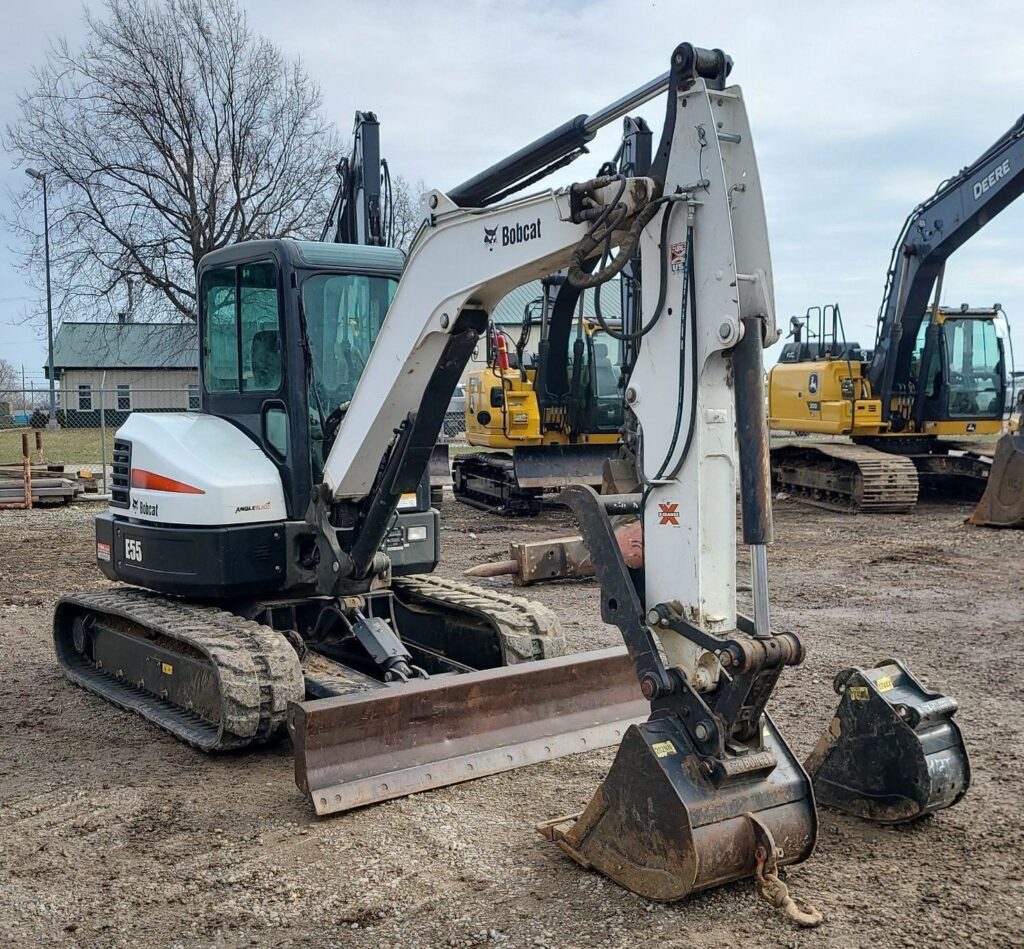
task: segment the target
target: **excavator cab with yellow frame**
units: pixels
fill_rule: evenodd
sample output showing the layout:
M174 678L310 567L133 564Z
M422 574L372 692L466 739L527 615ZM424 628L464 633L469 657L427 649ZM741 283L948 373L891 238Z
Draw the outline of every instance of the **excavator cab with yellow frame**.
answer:
M503 513L530 514L541 508L545 491L576 483L601 485L603 462L616 452L624 419L621 385L621 344L592 318L552 321L553 296L562 278L556 277L542 280L542 295L525 306L521 336L514 342L495 324L488 335L486 368L469 373L466 384L465 426L468 444L492 451L461 455L453 462L453 486L457 498L474 506ZM539 308L541 332L536 354L527 352L530 327L537 324L534 315Z

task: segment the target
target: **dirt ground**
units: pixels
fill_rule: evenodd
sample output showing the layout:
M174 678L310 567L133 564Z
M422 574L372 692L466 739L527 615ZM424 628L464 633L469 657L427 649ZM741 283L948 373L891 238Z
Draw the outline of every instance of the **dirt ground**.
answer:
M964 947L1024 945L1024 682L1017 653L1024 634L1024 533L966 528L963 506L922 506L913 516L854 516L825 513L784 501L776 506L777 543L772 552L774 623L800 633L810 653L804 666L785 672L770 709L800 758L810 750L836 703L830 682L836 669L899 655L932 686L956 697L973 767L973 785L962 805L907 827L875 827L823 810L816 854L787 876L795 896L815 903L827 920L817 931L799 931L754 897L750 883L733 884L674 905L653 905L576 866L533 832L535 822L583 807L611 761L612 751L594 752L318 821L294 786L288 744L260 753L210 759L67 683L57 672L49 639L51 608L62 591L103 585L92 557L91 505L66 510L0 513L0 942L11 946L347 946L360 947L509 946L611 946ZM508 523L449 502L444 505L444 574L456 576L471 563L503 557L509 539L554 536L571 528L564 514ZM600 622L595 587L588 582L536 587L531 595L557 610L574 648L615 645L618 633Z

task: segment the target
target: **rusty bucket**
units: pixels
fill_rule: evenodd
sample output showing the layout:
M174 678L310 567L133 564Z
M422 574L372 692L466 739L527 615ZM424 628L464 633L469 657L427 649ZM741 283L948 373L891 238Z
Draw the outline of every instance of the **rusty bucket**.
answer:
M727 768L719 761L713 768L695 749L680 722L669 714L629 728L607 776L582 814L546 822L536 829L585 868L593 868L648 900L677 901L691 893L758 875L758 848L766 845L777 865L797 864L811 856L817 834L817 818L811 782L767 715L763 716L760 749L729 758Z
M1004 435L998 442L984 493L968 522L975 525L997 527L1024 528L1024 433Z

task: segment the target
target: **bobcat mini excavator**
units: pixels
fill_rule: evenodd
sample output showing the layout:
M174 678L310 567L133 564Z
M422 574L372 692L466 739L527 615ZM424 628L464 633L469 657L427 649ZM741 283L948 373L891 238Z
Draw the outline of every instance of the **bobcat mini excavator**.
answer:
M798 637L770 626L767 547L772 537L761 348L775 339L772 279L761 190L741 90L724 84L732 62L723 53L682 44L672 54L670 71L597 113L574 120L494 168L507 185L534 174L637 103L667 91L665 126L648 177L611 175L481 208L461 207L438 190L425 196L428 214L403 266L388 249L269 240L238 245L206 255L199 268L203 413L134 415L117 434L118 489L111 512L97 518L97 557L107 577L136 585L67 596L55 608L57 656L71 679L209 750L243 747L275 737L287 713L299 784L322 815L622 740L610 773L583 814L547 823L542 832L573 858L651 899L670 900L730 881L756 876L762 892L800 921L814 922L783 895L775 868L807 859L817 837L814 793L867 816L899 821L951 805L965 793L970 775L951 700L926 691L896 662L842 673L840 709L816 750L810 778L765 710L779 675L805 655ZM565 268L577 291L607 280L638 254L645 288L626 402L638 428L643 494L600 496L583 486L565 492L595 559L604 620L619 627L627 648L566 657L549 616L523 601L424 577L402 577L385 546L401 496L418 488L453 389L497 302L513 287ZM644 567L628 568L615 544L609 515L638 514L644 525ZM736 488L752 566L753 618L736 609ZM319 447L311 434L310 405L325 418ZM495 229L518 235L492 251L486 235ZM607 240L620 254L594 270Z
M878 322L876 343L870 357L857 344L845 340L837 305L814 309L819 327L816 340L802 338L801 333L813 333L812 318L803 322L769 374L769 415L772 430L849 437L853 444L827 441L790 444L772 449L772 470L778 487L821 506L872 512L903 512L914 508L921 482L938 489L968 484L976 498L987 485L987 516L1005 526L1024 526L1024 458L1016 458L1024 443L1007 439L994 459L977 451L977 445L956 443L956 437L1000 434L1010 407L1007 394L1010 371L1009 333L1001 308L945 308L938 306L946 259L1024 192L1024 116L969 166L958 172L909 214L894 248Z

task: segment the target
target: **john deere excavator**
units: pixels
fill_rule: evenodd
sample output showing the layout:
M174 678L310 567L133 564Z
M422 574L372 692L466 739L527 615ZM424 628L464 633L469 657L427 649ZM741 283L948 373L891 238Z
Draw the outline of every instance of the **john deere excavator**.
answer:
M943 308L939 304L946 259L1024 191L1024 115L971 165L945 182L908 216L893 251L872 353L845 339L838 305L813 309L804 320L795 320L793 339L769 374L769 412L771 429L807 434L846 436L853 442L809 441L772 448L774 482L786 491L820 505L869 512L902 512L915 507L921 482L940 491L952 484L970 489L976 499L988 484L995 496L1016 495L999 503L997 517L1024 525L1024 498L1020 491L1020 467L1012 443L994 460L971 443L956 442L957 437L1001 434L1010 407L1006 389L1010 370L1009 332L1001 308Z
M648 176L611 175L478 208L434 190L424 198L428 213L403 266L392 249L286 241L254 241L210 253L199 264L202 413L133 415L116 435L117 485L111 511L96 518L97 558L106 576L130 585L62 597L53 619L57 656L70 679L207 750L244 747L276 737L287 718L296 754L296 780L322 815L621 741L616 761L585 812L541 827L566 853L650 899L670 900L730 881L755 876L762 894L805 924L820 918L789 901L776 868L806 860L815 845L817 798L878 820L904 821L955 803L968 790L969 770L952 700L927 691L895 660L838 676L839 710L804 771L765 709L780 674L804 658L799 638L770 626L767 547L772 538L762 348L777 337L763 200L741 89L725 84L732 62L723 52L677 46L668 72L601 111L566 124L491 170L503 188L528 180L634 105L667 91L665 126ZM638 256L645 286L625 400L636 432L644 493L601 497L585 486L565 491L595 559L604 619L620 628L626 648L568 657L551 615L533 603L424 576L404 576L386 546L402 495L419 490L450 396L494 306L511 288L563 269L576 292L606 281ZM752 567L753 618L736 613L736 488ZM625 565L608 518L624 512L643 520L643 568ZM492 250L487 236L504 228L528 229L530 237ZM620 252L595 269L607 241Z

